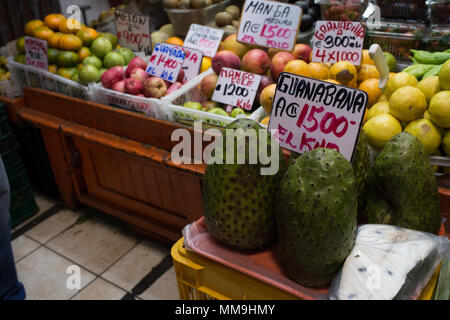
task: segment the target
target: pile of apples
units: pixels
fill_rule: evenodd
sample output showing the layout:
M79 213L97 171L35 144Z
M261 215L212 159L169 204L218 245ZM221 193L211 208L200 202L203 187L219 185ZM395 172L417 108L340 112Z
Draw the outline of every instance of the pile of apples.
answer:
M140 57L133 58L125 69L121 66L116 66L109 69L103 73L100 80L103 87L115 91L141 97L155 98L158 99L167 95L181 88L183 84L184 75L184 71L181 69L176 82L173 84L158 77L149 75L146 71L147 63Z

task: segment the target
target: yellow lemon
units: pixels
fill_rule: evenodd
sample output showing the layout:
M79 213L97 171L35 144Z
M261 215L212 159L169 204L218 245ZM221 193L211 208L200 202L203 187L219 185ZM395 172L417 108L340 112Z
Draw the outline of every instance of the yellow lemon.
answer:
M415 87L409 86L405 86L396 90L389 99L390 113L400 120L408 122L414 120L418 119L422 117L427 107L427 103L426 98L422 91Z
M415 136L422 144L425 150L429 155L433 154L437 150L441 143L441 139L442 139L440 130L429 120L425 119L419 119L409 123L404 130L404 131L409 133Z
M430 76L420 81L417 86L425 95L428 103L430 102L432 97L440 91L441 91L441 88L439 82L439 77L437 76Z
M450 128L450 90L440 91L431 99L428 111L432 121L442 128Z
M450 59L448 59L442 66L439 71L438 75L440 84L440 87L445 90L450 90Z
M366 135L369 145L376 149L381 150L390 139L394 136L402 132L402 127L398 120L389 114L378 114L367 120L363 127L364 132Z
M390 78L385 88L385 92L384 93L388 98L398 89L405 86L411 86L416 87L418 83L418 80L413 75L406 72L399 72L401 73L397 73Z
M388 114L389 112L389 102L385 101L381 101L383 102L379 102L372 106L368 111L367 118L369 119L379 114Z

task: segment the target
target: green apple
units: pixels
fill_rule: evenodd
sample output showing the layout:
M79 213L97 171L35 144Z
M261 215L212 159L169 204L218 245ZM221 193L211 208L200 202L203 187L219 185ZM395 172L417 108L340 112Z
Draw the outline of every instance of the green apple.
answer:
M227 112L221 108L215 108L211 109L207 112L213 113L218 115L227 116L227 117L229 116Z
M245 111L241 108L234 108L231 113L231 117L236 118L238 117L236 116L243 114L245 115Z
M184 107L197 110L201 110L202 108L202 104L198 102L194 102L191 101L187 102L182 106Z

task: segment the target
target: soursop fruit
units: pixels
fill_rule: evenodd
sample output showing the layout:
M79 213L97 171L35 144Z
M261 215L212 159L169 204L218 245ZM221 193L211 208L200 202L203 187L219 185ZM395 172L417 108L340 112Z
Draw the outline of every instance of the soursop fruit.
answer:
M367 178L370 167L370 154L366 138L363 130L360 130L358 141L356 147L355 153L352 162L352 166L356 181L358 198L358 215L362 216L365 209L366 195L366 186Z
M340 273L333 282L330 294L330 299L351 300L375 300L408 299L416 298L428 281L441 260L441 254L448 250L450 240L443 237L438 237L429 233L387 225L375 224L366 224L358 228L355 246L345 261Z
M441 217L437 184L430 161L420 141L409 133L403 132L390 139L378 156L369 172L367 187L367 197L366 212L369 223L380 224L388 224L437 234L441 223Z
M310 287L321 287L329 284L350 252L354 244L357 224L357 193L354 174L350 163L337 151L330 149L318 148L302 155L289 167L280 184L278 203L278 210L276 218L279 240L279 257L290 279L302 285Z
M217 163L210 163L206 168L203 183L203 194L204 220L209 233L218 241L233 248L245 250L261 249L274 243L276 239L275 216L275 202L279 184L286 167L284 155L278 145L272 146L276 141L271 139L270 134L260 126L257 122L247 119L238 119L227 126L224 135L221 143L216 146L212 155ZM271 146L278 154L277 160L278 171L271 175L261 175L261 169L270 167L270 164L265 164L260 154L261 148L267 148L267 154L271 155ZM253 129L257 129L256 142L246 137ZM226 158L230 153L234 155L234 162L226 164ZM257 158L254 164L249 159L249 153L258 154ZM240 164L238 160L238 154L245 155L245 161ZM226 141L229 136L234 142L234 146L230 146ZM239 147L237 142L240 138L246 142ZM237 138L233 138L232 134L237 134ZM267 143L261 142L265 138Z

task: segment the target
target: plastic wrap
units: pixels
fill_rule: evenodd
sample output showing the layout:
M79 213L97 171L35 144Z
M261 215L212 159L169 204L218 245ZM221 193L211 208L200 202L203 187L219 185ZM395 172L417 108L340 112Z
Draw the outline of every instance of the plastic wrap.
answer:
M418 298L442 260L450 257L450 241L446 238L423 232L389 225L368 224L358 227L355 245L340 271L333 281L330 291L330 299L347 300L388 300L395 299L406 300Z

